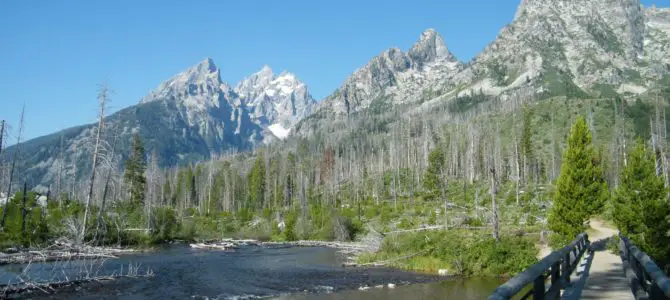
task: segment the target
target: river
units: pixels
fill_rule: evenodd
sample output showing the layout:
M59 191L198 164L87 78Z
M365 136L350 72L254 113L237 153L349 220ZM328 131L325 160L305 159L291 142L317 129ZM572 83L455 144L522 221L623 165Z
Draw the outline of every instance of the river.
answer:
M156 275L149 278L123 279L102 283L90 283L49 296L41 296L36 292L30 298L57 299L252 299L258 298L303 299L485 299L501 282L497 279L453 279L380 268L365 269L340 267L343 258L336 250L328 248L268 247L249 246L230 251L195 250L185 246L174 245L155 252L126 255L119 259L108 260L99 272L104 275L118 272L123 266L126 271L129 264L140 265L141 270L151 269ZM33 280L77 272L83 267L76 263L65 266L59 264L56 268L59 272L54 272L54 263L31 264L28 274ZM23 268L15 265L0 267L0 282L14 281ZM395 284L396 288L389 288L388 283Z

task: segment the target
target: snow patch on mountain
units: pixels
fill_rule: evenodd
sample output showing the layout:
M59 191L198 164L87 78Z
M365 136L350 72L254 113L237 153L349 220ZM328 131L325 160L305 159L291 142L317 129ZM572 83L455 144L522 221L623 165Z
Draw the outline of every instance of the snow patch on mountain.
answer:
M268 128L272 133L275 136L280 139L284 139L289 136L290 130L285 128L280 124L273 124L269 126L268 127Z
M270 67L264 66L260 71L255 73L238 83L234 90L238 94L245 100L249 108L249 112L252 119L255 123L261 126L266 127L272 124L280 124L285 128L290 129L298 122L312 113L313 108L316 103L309 93L306 85L298 79L294 74L287 72L283 72L279 75L275 75Z

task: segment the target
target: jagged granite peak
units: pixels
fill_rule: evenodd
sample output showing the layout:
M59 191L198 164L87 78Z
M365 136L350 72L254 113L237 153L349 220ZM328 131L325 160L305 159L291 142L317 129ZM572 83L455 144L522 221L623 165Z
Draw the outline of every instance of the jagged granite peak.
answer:
M301 81L292 73L285 71L276 76L270 67L265 65L261 70L244 79L236 85L235 91L244 100L248 107L251 118L255 123L270 130L277 138L284 138L293 126L299 121L310 114L316 102L310 94L307 85Z
M205 60L165 81L141 100L140 103L144 103L159 100L163 100L185 98L198 95L205 96L213 96L221 90L229 89L228 85L223 83L221 79L220 69L216 66L211 58L206 58Z
M332 94L319 104L315 114L322 116L350 115L360 111L383 112L388 105L421 103L421 109L460 96L479 93L506 98L515 94L535 94L537 99L568 94L572 97L598 97L606 95L637 95L645 92L670 72L670 10L654 8L645 9L638 0L522 0L512 23L502 29L496 39L492 42L468 64L462 64L448 50L441 36L433 29L426 30L406 54L395 47L382 52L356 71ZM310 124L299 128L317 128Z
M652 5L652 7L645 9L646 27L646 34L644 44L644 58L650 61L659 62L650 67L656 69L651 73L660 73L670 65L670 8L658 8Z
M355 71L334 94L325 99L320 105L320 109L331 109L337 114L347 114L369 108L376 100L380 105L422 101L432 97L436 91L442 90L451 86L451 78L463 69L464 65L456 59L454 55L450 53L441 36L433 29L428 29L422 33L417 41L406 54L397 48L391 48L374 57L362 68Z
M261 91L273 80L274 76L273 71L268 65L264 65L261 70L255 73L244 79L235 87L235 91L244 99L252 99L256 98Z
M560 19L566 21L565 26L569 29L576 25L586 26L593 25L593 21L602 21L619 37L621 37L626 47L626 54L630 59L635 59L642 51L645 28L645 21L643 9L640 0L524 0L518 9L517 16L527 14L532 18L538 18L553 14L558 14ZM582 21L576 18L584 18Z
M240 91L245 90L246 95L258 95L251 99L244 99L229 85L222 81L220 69L208 58L163 82L136 105L123 109L105 118L107 134L116 133L119 139L119 155L129 156L131 137L136 133L140 135L148 153L158 153L161 166L171 166L206 159L230 150L239 151L250 150L264 142L286 137L295 123L310 114L314 101L308 91L307 86L292 73L284 72L275 76L270 68L266 66L236 86ZM88 175L78 170L90 170L89 160L82 157L90 157L90 147L84 147L95 135L94 123L64 130L60 133L28 141L22 145L26 149L39 154L26 159L19 164L26 170L26 176L46 184L53 182L62 166L66 165L64 172L70 178L80 179ZM60 149L60 134L63 138L64 151L60 154L54 149Z
M459 86L470 86L459 91L459 95L480 91L492 95L510 94L521 88L527 88L544 95L557 95L564 92L556 88L556 82L565 89L578 90L583 94L599 95L603 89L636 94L646 91L647 83L662 75L645 66L650 64L646 57L645 44L649 42L647 36L645 11L638 0L523 0L520 5L513 22L501 30L497 38L478 55L467 70L458 76Z
M420 40L416 42L409 51L408 54L412 61L421 67L423 64L438 61L442 61L453 62L457 61L454 55L450 52L445 44L443 39L439 33L433 29L429 28L421 34Z

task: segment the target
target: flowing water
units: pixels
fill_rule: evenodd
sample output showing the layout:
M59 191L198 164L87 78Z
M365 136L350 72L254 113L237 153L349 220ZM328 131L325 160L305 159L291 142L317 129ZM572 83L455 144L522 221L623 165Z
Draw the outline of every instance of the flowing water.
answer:
M156 252L128 255L118 259L106 261L99 274L117 273L123 268L126 273L128 264L140 264L140 270L152 269L156 276L149 278L123 279L101 283L89 283L49 296L41 296L36 292L30 298L79 299L248 299L261 298L306 299L485 299L500 282L498 279L445 279L441 277L384 269L342 268L341 263L343 258L336 250L327 248L263 247L245 247L232 251L195 250L184 246L170 246ZM66 266L59 264L55 267L53 263L32 264L27 274L34 280L45 279L80 271L85 264L71 263ZM14 281L25 266L5 266L0 268L0 282ZM389 288L387 284L395 284L396 288Z

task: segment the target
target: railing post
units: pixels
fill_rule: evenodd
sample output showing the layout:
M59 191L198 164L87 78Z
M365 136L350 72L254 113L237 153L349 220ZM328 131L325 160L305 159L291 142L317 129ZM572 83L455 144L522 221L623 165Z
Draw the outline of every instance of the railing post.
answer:
M570 283L571 270L570 265L570 253L568 252L563 259L563 268L562 266L563 272L563 277L565 278L565 282L566 284Z
M535 279L533 285L533 292L532 292L534 300L543 300L545 296L545 279L544 275L541 275Z
M655 299L653 300L660 299L668 299L660 288L656 282L652 281L651 284L649 295L649 299Z
M570 277L581 257L589 248L588 238L586 234L580 234L568 245L548 255L539 262L528 268L502 285L498 287L488 299L493 300L511 299L518 295L527 285L532 285L532 289L523 295L524 299L531 297L534 299L549 299L554 300L560 298L560 291L564 289L570 282ZM547 283L551 283L551 287L547 290Z
M551 288L554 289L555 287L560 285L560 262L557 261L557 262L552 265L551 268ZM555 295L555 299L551 300L559 299L560 295L560 289L563 288L559 286L558 291Z

